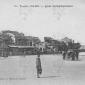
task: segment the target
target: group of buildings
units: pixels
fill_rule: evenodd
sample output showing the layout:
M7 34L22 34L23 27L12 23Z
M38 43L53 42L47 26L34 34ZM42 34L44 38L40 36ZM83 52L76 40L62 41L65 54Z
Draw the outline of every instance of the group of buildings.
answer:
M6 56L4 57L15 55L23 55L36 54L36 48L39 48L41 51L41 53L49 54L50 53L56 53L61 52L61 51L66 49L66 46L69 44L67 43L71 43L75 42L73 40L66 37L60 41L58 40L56 40L50 37L44 37L44 41L42 43L41 40L37 37L30 36L26 36L22 33L18 33L20 32L7 30L5 31L0 32L0 56ZM71 45L70 47L72 47Z

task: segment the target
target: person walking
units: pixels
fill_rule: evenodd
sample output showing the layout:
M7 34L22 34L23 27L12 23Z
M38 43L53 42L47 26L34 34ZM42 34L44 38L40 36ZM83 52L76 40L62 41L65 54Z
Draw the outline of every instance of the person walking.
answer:
M36 63L37 74L37 78L40 78L40 76L42 73L42 69L40 57L40 50L37 50L37 54Z

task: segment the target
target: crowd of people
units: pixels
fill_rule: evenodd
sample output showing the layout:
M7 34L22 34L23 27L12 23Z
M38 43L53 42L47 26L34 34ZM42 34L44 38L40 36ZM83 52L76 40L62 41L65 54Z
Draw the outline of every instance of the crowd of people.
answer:
M76 50L71 49L70 51L63 51L62 53L64 61L66 58L74 60L78 60L79 58L79 52L76 48Z

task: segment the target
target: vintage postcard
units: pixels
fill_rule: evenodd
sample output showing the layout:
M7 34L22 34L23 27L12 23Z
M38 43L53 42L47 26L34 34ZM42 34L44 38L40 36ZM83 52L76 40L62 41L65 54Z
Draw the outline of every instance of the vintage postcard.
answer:
M0 0L0 85L85 85L85 37L84 39L85 33L85 0Z

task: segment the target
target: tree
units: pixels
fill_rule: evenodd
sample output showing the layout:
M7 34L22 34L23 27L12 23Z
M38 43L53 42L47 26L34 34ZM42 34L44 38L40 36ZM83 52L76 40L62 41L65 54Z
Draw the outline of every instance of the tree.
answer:
M2 41L8 45L12 44L13 42L10 36L6 34L2 33L0 36L0 39L2 39Z

